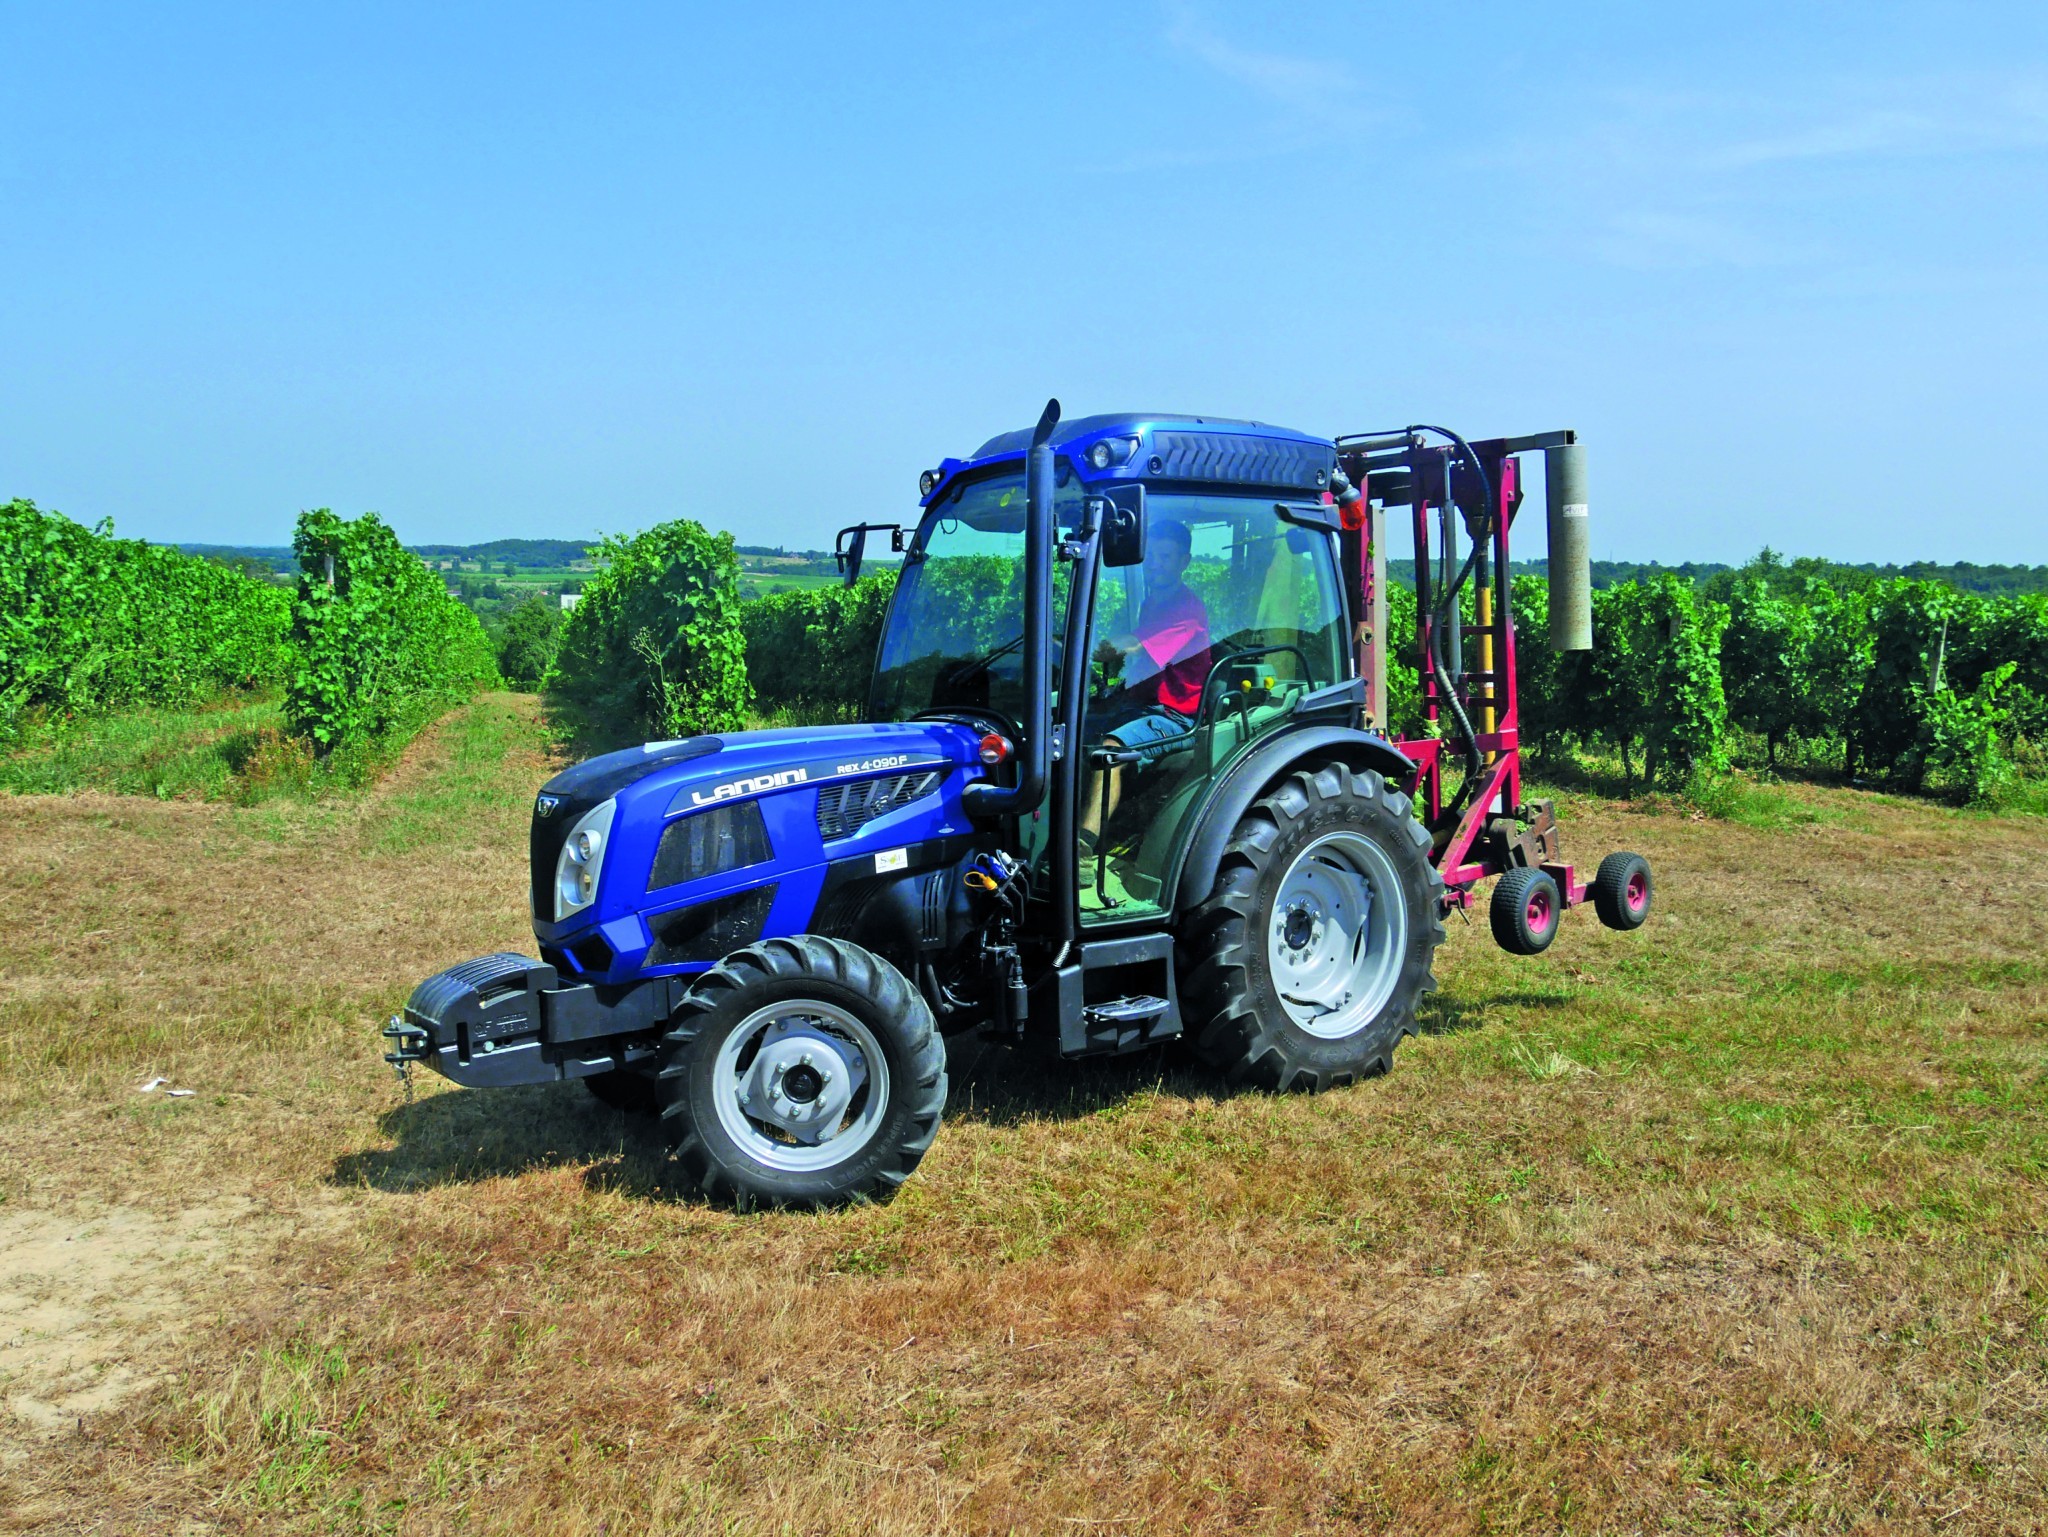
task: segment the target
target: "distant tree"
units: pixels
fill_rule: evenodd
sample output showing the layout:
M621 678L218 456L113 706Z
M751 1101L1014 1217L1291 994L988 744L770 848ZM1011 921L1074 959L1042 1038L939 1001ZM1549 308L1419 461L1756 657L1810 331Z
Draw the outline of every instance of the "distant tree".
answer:
M213 564L221 566L258 581L270 583L276 579L276 568L270 560L255 556L236 554L216 554L205 557Z
M535 690L554 662L560 639L562 616L558 603L545 596L536 595L515 606L505 617L499 637L498 662L501 673L515 688Z
M517 574L517 566L513 561L508 559L502 563L502 574L507 578L514 578Z

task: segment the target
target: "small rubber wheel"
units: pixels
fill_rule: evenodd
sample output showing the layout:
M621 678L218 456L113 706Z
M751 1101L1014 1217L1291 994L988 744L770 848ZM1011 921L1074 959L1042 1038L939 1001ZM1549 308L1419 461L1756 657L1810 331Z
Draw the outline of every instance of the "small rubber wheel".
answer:
M947 1091L944 1046L926 1001L894 966L859 946L838 939L801 935L771 940L737 951L699 977L669 1022L657 1082L663 1130L683 1182L714 1199L728 1199L740 1207L821 1208L889 1198L918 1165L936 1135Z
M1441 939L1442 878L1430 861L1429 833L1413 818L1410 801L1374 771L1332 765L1290 773L1243 815L1225 848L1210 895L1185 919L1175 951L1184 961L1179 990L1188 1034L1199 1054L1235 1081L1281 1091L1321 1091L1388 1070L1399 1042L1413 1031L1416 1001L1436 985L1430 967Z
M637 1116L652 1116L658 1113L659 1107L653 1073L637 1068L619 1068L580 1080L588 1092L601 1103L621 1113Z
M1643 857L1634 853L1616 852L1604 857L1591 886L1597 916L1603 924L1612 929L1627 931L1641 927L1651 911L1653 887L1649 864Z
M1497 882L1490 902L1489 915L1492 934L1503 949L1518 955L1536 955L1547 949L1557 934L1563 905L1556 882L1542 869L1523 867L1507 871Z

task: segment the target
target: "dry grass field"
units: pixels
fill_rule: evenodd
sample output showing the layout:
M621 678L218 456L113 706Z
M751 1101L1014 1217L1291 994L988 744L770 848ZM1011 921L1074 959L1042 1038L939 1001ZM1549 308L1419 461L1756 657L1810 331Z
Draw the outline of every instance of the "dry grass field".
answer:
M1074 1070L964 1053L936 1148L895 1204L831 1215L739 1215L672 1197L649 1132L570 1085L481 1095L427 1081L409 1103L380 1059L375 1030L421 976L488 948L525 948L524 817L545 763L529 700L494 695L442 722L365 796L247 806L87 794L0 802L0 1497L0 1530L46 1532L1431 1532L2036 1532L2048 1524L2048 873L2048 826L1844 791L1790 788L1745 823L1567 795L1567 847L1583 859L1629 846L1657 865L1658 915L1632 936L1575 915L1548 957L1517 961L1454 919L1429 1024L1388 1077L1317 1099L1229 1095L1177 1054Z

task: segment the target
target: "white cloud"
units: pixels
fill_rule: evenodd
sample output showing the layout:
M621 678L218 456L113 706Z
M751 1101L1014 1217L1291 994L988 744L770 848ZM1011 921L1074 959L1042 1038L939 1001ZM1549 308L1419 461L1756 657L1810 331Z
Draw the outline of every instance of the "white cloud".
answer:
M1297 124L1328 126L1354 122L1363 94L1351 72L1336 60L1249 48L1225 39L1189 4L1169 4L1167 40L1175 48L1255 93Z
M1808 115L1810 120L1773 133L1737 139L1705 150L1699 162L1708 168L1734 170L1777 163L1823 159L1957 155L2048 148L2048 90L2039 79L2023 78L2000 81L1902 82L1880 92L1898 99L1871 105L1823 101ZM1838 94L1852 97L1870 94L1869 86L1841 89Z
M1867 197L1875 184L1899 207L1923 185L1904 173L1906 162L2035 154L2048 148L2048 79L2036 70L1966 76L1808 79L1779 94L1635 88L1573 97L1574 120L1540 124L1474 159L1478 166L1519 176L1568 168L1569 176L1549 184L1557 201L1541 211L1541 221L1596 260L1633 268L1754 267L1833 264L1851 255L1831 234L1845 197ZM1844 180L1836 168L1870 167L1878 179Z

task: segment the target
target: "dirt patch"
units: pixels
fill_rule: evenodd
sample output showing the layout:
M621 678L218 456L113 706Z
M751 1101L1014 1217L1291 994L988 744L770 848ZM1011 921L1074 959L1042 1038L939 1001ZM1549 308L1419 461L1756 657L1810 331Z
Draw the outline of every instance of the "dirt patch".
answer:
M251 1201L226 1199L172 1213L128 1206L0 1213L0 1397L8 1414L0 1423L0 1458L19 1458L36 1438L72 1427L84 1416L113 1407L155 1382L172 1340L194 1313L200 1293L225 1285L247 1269L240 1259L263 1230Z

